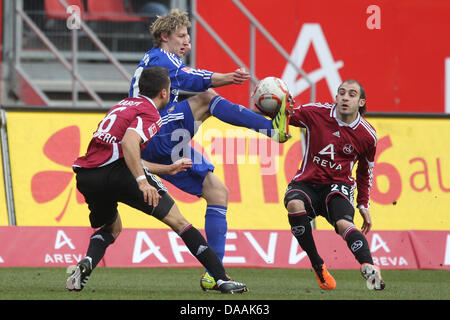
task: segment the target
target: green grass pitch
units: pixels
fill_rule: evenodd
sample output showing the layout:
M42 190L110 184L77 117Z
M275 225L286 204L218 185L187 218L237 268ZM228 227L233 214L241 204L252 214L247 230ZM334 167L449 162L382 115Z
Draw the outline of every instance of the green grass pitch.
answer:
M237 281L246 283L250 291L240 295L226 295L211 291L203 292L198 285L203 269L195 268L108 268L100 267L94 270L85 288L80 292L70 292L65 289L65 282L67 275L64 268L0 268L0 300L227 300L231 299L240 301L253 300L444 300L450 300L450 271L440 270L381 270L387 288L382 291L371 291L366 288L365 281L357 270L330 270L337 283L336 289L332 291L321 290L318 286L313 271L305 269L269 269L227 268L229 275Z

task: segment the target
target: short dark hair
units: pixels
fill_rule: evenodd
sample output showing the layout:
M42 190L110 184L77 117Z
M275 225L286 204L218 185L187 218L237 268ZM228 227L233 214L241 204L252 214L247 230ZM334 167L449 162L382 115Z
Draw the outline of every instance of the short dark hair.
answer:
M356 80L352 79L348 79L348 80L343 81L341 85L345 83L355 83L359 86L360 90L360 98L358 99L365 99L366 101L366 95L364 87ZM365 102L363 106L359 108L359 113L363 116L366 114L367 108L366 104Z
M150 98L156 97L161 90L168 87L170 81L168 69L160 66L152 66L145 69L141 74L138 85L139 85L139 93L146 96Z

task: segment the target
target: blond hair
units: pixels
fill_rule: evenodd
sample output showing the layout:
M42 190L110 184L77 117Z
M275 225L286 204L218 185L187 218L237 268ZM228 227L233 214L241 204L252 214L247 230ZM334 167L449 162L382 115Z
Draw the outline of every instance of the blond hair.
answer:
M172 9L170 12L162 16L158 16L154 23L150 26L150 31L153 36L153 43L155 47L160 47L162 41L161 38L161 34L165 34L165 36L169 36L173 32L182 27L190 28L191 24L187 12L182 12L178 9Z

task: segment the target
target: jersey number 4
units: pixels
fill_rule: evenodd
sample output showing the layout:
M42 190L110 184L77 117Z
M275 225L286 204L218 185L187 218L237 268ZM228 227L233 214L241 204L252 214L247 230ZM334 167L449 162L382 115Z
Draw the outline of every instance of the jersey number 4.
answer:
M329 144L318 153L321 155L329 155L332 161L335 157L334 145L333 144Z

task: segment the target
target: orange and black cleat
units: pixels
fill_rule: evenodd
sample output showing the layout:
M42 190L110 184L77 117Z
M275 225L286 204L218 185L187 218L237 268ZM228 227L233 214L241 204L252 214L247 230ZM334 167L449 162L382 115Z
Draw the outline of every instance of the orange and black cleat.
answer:
M317 266L313 266L313 269L316 275L317 280L320 287L324 290L334 290L336 287L336 281L328 271L325 265L326 264L322 264Z

